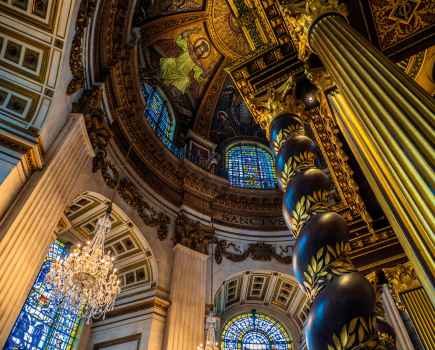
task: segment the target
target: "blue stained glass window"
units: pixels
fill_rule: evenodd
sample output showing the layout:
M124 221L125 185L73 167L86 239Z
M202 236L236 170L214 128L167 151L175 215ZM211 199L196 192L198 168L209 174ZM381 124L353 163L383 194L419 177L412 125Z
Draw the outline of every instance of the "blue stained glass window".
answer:
M175 119L171 116L165 100L156 88L148 84L143 84L143 91L146 102L145 116L149 124L154 130L156 134L161 140L164 145L175 155L180 158L184 158L184 149L176 146L173 144L175 129Z
M59 241L55 241L51 245L47 256L41 267L40 271L7 341L4 349L8 350L25 349L37 350L41 349L48 350L60 350L71 349L79 328L80 320L80 313L72 306L67 303L61 303L59 299L54 298L52 292L53 288L46 280L47 275L51 267L52 262L57 259L64 259L68 254L67 249L63 243Z
M277 183L273 157L267 149L257 144L252 143L239 143L229 147L226 153L226 167L230 184L236 187L256 189L270 189L275 188Z
M221 339L221 350L227 350L288 350L292 349L292 343L286 330L279 322L268 316L262 313L256 313L254 309L251 313L244 313L236 316L227 322L224 326Z

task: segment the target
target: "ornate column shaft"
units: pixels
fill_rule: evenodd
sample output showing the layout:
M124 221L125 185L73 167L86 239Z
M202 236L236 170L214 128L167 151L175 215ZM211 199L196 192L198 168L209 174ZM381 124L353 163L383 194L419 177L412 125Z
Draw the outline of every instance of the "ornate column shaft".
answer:
M199 344L203 343L204 339L204 321L206 298L206 285L207 263L208 255L196 251L178 243L174 248L174 256L172 276L170 296L170 305L166 327L165 350L189 350L196 349Z
M30 288L34 281L47 251L49 245L55 238L55 228L65 208L70 203L74 185L78 175L93 156L93 151L88 138L82 114L73 114L48 153L46 168L32 177L23 189L13 207L4 218L0 225L0 348L2 348L19 313Z
M318 55L341 93L333 98L335 106L342 113L338 113L338 122L375 194L410 260L415 264L417 272L429 295L434 295L433 280L435 266L433 258L435 242L433 232L435 232L435 207L433 193L435 182L433 167L435 163L435 154L433 144L435 137L435 105L432 99L395 65L351 27L342 16L336 13L325 13L318 16L312 23L308 33L310 48Z
M302 289L306 292L312 303L311 309L306 322L305 333L307 348L311 350L364 349L382 349L377 337L375 326L375 294L371 285L353 266L347 254L350 249L348 228L344 218L329 208L328 198L330 189L330 178L315 165L316 146L312 140L306 136L302 119L306 117L303 105L296 99L293 79L291 77L286 83L274 90L270 90L266 99L253 99L254 115L258 123L266 129L273 150L276 156L276 168L279 185L284 192L283 205L283 215L296 240L293 256L293 266L296 278Z

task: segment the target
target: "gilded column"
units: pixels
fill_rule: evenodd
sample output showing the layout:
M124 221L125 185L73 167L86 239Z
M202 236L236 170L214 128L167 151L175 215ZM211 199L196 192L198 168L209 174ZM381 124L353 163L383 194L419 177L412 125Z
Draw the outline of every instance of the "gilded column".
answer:
M435 208L433 190L435 183L433 168L435 157L433 142L435 138L435 105L430 96L350 26L341 14L344 10L337 0L308 0L304 8L289 5L285 9L287 24L297 45L300 59L306 60L311 50L319 56L327 72L335 83L340 94L333 98L336 106L341 112L338 116L338 122L375 194L397 235L410 260L415 264L417 272L429 295L434 295L433 280L435 266L433 258L435 243L434 235L435 229Z
M166 328L165 350L193 350L204 341L204 321L206 297L206 285L207 263L208 255L189 248L181 244L177 244L174 248L174 256L170 297L171 304L169 310Z
M79 114L72 114L66 125L47 155L47 166L39 173L35 173L23 189L14 205L3 219L0 225L0 348L2 348L27 296L29 290L36 277L49 245L55 238L55 228L65 208L70 202L76 178L94 154L88 138L83 116Z

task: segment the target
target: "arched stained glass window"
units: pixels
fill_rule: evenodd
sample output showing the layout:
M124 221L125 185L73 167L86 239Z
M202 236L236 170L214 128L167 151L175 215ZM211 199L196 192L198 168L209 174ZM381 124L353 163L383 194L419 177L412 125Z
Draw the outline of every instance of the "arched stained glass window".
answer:
M143 91L146 102L146 108L144 114L150 126L154 129L156 134L161 140L164 145L175 155L180 158L184 158L184 149L177 147L173 144L175 129L175 119L171 114L165 100L158 89L148 84L144 83L143 86Z
M79 329L80 321L80 313L67 303L62 303L54 298L52 294L52 286L46 282L46 278L51 266L52 262L57 259L64 259L67 255L67 249L61 241L56 241L50 246L48 254L42 266L35 282L19 315L5 346L6 350L26 349L37 350L41 349L48 350L61 350L72 349L76 337Z
M236 187L256 189L271 189L276 187L276 177L273 157L270 152L266 148L254 143L240 143L229 146L227 150L226 155L226 167L230 184Z
M276 320L262 313L256 313L254 309L251 313L245 313L237 315L226 323L223 329L221 340L221 350L288 350L292 349L292 342L285 328Z

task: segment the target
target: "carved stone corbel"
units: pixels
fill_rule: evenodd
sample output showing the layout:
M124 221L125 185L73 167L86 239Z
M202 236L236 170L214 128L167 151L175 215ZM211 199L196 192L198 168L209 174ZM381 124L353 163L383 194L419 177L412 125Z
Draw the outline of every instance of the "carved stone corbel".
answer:
M177 218L175 224L175 228L173 240L174 244L180 244L204 254L208 254L208 244L214 240L215 231L212 227L202 224L198 221L195 221L189 218L182 212Z

